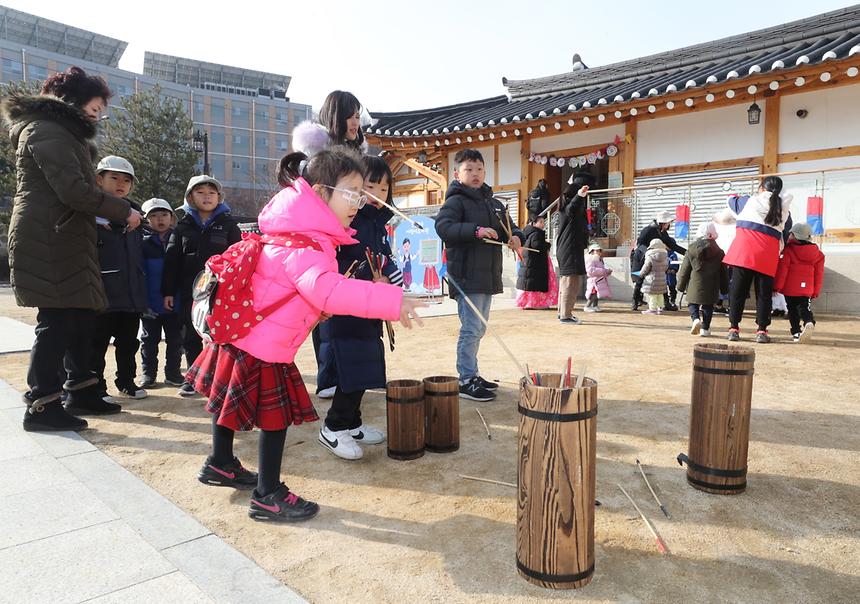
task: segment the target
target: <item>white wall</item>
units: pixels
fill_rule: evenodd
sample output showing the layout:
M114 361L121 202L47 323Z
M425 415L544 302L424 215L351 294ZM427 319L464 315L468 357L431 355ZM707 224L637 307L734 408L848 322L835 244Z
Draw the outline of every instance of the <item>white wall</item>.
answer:
M494 186L514 184L519 184L522 178L521 173L521 159L520 152L521 146L519 142L515 142L502 145L499 145L499 172L497 181L494 182Z
M860 85L853 85L785 96L781 99L779 153L787 153L860 144L860 114L857 109L860 105ZM808 111L808 116L800 120L795 114L800 108Z
M860 229L860 169L852 170L782 176L784 189L794 197L791 210L793 221L798 222L806 220L806 205L808 197L819 194L824 200L824 229ZM779 164L779 172L817 170L842 167L860 167L860 156L854 156Z
M531 139L531 151L535 153L548 153L561 150L581 147L605 145L613 142L616 136L624 138L624 124L617 124L613 126L598 128L590 128L584 131ZM520 126L521 130L526 127Z
M638 136L636 156L636 170L699 163L736 158L759 156L764 152L764 103L760 103L762 110L761 122L757 125L748 125L747 106L743 104L721 108L676 115L669 117L639 121Z

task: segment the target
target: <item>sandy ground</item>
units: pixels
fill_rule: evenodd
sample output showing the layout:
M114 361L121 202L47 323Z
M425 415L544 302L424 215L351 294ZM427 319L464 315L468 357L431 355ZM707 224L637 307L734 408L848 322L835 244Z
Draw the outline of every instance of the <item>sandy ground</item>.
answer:
M791 344L785 320L776 320L773 345L757 346L747 492L739 496L711 496L688 487L674 456L687 450L692 344L703 340L689 335L684 312L656 318L634 315L615 302L580 326L560 326L551 311L500 311L492 314L491 325L531 368L557 372L567 354L588 365L588 375L599 381L597 468L596 571L591 584L576 592L547 590L528 584L515 573L515 500L512 488L461 480L460 473L516 483L517 417L516 369L492 338L486 337L480 356L483 376L503 380L498 400L488 404L461 404L461 450L452 454L430 454L411 462L388 460L384 445L368 447L363 461L347 462L334 457L316 442L318 423L289 429L283 479L294 491L321 504L321 515L304 525L281 526L252 522L247 516L248 494L204 486L194 479L209 445L209 422L200 401L179 399L174 388L156 388L148 399L130 402L120 416L91 420L85 437L312 602L370 601L375 602L546 602L570 598L592 602L856 602L860 584L860 410L856 396L860 377L860 319L821 316L813 345ZM453 373L457 317L431 318L422 331L398 330L398 351L390 357L389 378L412 378ZM623 484L658 528L672 552L663 557L615 483ZM23 390L27 359L26 353L0 356L0 378ZM672 519L661 516L635 468L635 457L643 462ZM365 397L364 412L367 422L385 426L384 396L373 392ZM256 467L256 434L238 435L236 453L249 467ZM310 347L305 345L296 361L312 389L315 368ZM0 312L32 323L33 312L13 309L6 289L0 292ZM489 441L474 409L479 405L494 434ZM721 336L728 326L725 317L716 317L713 331ZM748 338L753 323L749 316L742 325Z

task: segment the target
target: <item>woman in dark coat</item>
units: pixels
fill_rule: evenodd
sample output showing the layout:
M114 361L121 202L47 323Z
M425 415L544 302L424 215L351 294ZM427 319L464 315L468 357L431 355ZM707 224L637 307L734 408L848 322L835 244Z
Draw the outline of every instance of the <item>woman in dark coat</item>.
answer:
M630 254L630 267L631 273L640 271L644 265L646 252L650 243L654 239L661 239L669 252L674 251L682 255L686 253L686 249L678 244L668 233L669 227L674 218L670 211L661 211L652 222L643 228L637 239L637 247ZM642 279L636 275L632 275L634 286L633 297L630 310L636 311L644 302L642 291ZM668 298L664 298L665 306L669 306Z
M585 251L589 240L586 200L588 188L593 185L594 180L590 173L582 172L576 174L563 193L559 209L558 232L556 243L556 252L559 269L559 318L562 323L580 323L579 319L572 314L582 285L582 276L586 274L585 261Z
M111 94L104 80L75 67L47 79L40 95L13 94L3 101L2 112L10 128L11 143L16 152L17 187L9 233L11 280L18 306L38 307L36 338L31 352L24 429L33 431L82 430L88 423L69 414L60 403L64 386L69 393L69 403L76 412L104 413L108 404L99 395L96 376L89 368L93 323L96 313L107 306L98 260L96 215L137 229L141 219L128 202L103 193L96 185L94 165L96 126ZM60 374L66 356L67 381L63 384Z
M558 298L558 289L557 280L549 253L551 245L545 237L545 217L538 217L523 229L525 240L523 246L537 251L524 251L520 265L516 287L518 291L516 300L519 307L527 310L534 309L547 309L557 304Z

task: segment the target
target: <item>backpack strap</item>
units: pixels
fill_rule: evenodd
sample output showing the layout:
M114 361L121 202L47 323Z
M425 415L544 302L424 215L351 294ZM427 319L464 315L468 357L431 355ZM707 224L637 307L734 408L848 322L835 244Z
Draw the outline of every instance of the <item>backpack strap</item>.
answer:
M263 244L272 245L276 245L298 249L314 249L318 251L322 251L320 244L311 238L301 234L286 234L277 236L269 235L264 235L260 236L260 240ZM297 290L289 295L261 310L257 312L263 319L267 317L298 295Z

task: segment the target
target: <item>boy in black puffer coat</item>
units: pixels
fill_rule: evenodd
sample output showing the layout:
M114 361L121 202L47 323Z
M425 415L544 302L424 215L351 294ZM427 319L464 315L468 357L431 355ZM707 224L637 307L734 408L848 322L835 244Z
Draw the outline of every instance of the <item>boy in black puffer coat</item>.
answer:
M186 189L184 208L186 214L176 225L166 248L161 290L164 297L164 307L172 311L177 294L181 300L181 319L184 327L183 342L187 364L191 366L202 350L202 340L194 328L191 318L192 288L195 277L203 270L206 260L215 255L223 253L229 246L241 240L241 232L235 219L231 216L229 207L223 202L224 196L220 182L211 176L199 175L191 178ZM182 396L196 396L193 387L187 381L178 392Z
M510 219L504 204L493 198L493 189L484 182L485 172L483 156L476 149L463 149L455 155L456 179L448 188L445 201L436 218L435 227L447 250L447 269L451 285L451 297L457 300L461 327L457 347L457 367L460 385L460 397L484 402L494 399L497 384L483 379L478 372L477 355L480 341L486 330L484 323L477 317L458 291L458 286L478 309L486 322L488 318L493 295L503 291L502 268L504 247L484 242L484 238L505 243L515 251L522 246L523 234ZM506 230L510 225L512 235L509 240Z

